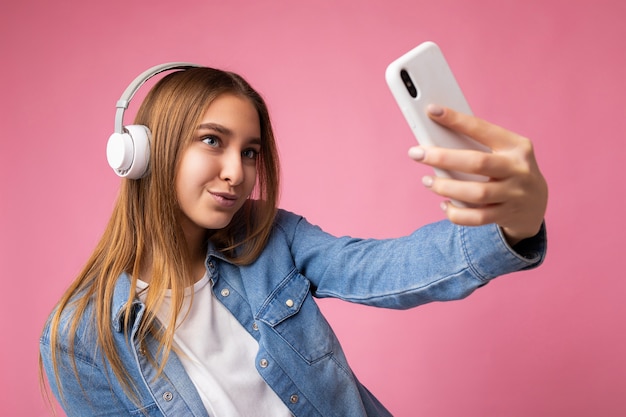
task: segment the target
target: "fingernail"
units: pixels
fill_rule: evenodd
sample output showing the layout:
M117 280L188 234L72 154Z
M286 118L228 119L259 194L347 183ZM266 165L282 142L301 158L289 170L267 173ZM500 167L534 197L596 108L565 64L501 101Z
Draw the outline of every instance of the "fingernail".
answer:
M440 207L444 212L447 211L448 206L448 202L446 201L444 201L440 203Z
M430 176L425 176L423 177L422 178L422 184L427 187L430 188L432 185L434 181L432 177Z
M428 113L434 116L441 116L444 114L444 110L443 107L440 106L435 104L429 104L427 107L427 109Z
M417 161L423 160L425 155L425 152L423 148L417 147L413 147L409 149L409 156L413 159Z

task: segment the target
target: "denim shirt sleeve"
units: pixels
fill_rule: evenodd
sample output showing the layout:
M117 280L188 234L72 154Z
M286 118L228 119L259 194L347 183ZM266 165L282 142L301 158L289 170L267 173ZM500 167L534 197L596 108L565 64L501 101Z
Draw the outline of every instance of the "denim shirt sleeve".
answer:
M467 227L454 225L446 220L425 226L405 237L381 240L344 237L336 238L307 222L304 218L282 211L280 223L290 242L291 251L298 270L310 280L313 293L318 297L332 297L358 303L389 308L404 309L430 302L462 299L497 276L538 266L543 260L546 250L545 227L536 236L517 245L515 251L507 244L498 226L494 225Z

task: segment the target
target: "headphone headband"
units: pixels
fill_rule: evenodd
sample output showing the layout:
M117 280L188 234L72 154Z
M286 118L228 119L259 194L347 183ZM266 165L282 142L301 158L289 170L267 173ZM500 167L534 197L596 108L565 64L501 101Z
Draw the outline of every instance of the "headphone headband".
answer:
M116 104L115 131L109 138L107 145L107 159L109 164L118 176L133 179L139 179L147 172L149 163L151 134L148 126L138 125L124 126L123 121L124 113L137 90L149 79L162 72L172 70L183 70L200 67L196 64L183 62L173 62L155 66L141 73L126 89Z
M116 133L124 133L123 116L131 100L140 87L151 78L165 71L181 69L182 70L201 66L196 64L184 62L172 62L158 65L148 69L139 75L125 90L120 98L116 103L115 130Z

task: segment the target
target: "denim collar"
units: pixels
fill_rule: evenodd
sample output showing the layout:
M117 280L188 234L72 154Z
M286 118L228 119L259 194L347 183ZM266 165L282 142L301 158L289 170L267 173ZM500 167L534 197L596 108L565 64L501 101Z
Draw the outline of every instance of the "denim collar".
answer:
M115 285L113 293L111 309L111 319L113 327L116 332L122 332L124 328L125 312L129 294L131 289L131 278L125 271L119 277ZM212 266L211 259L216 258L228 263L232 263L220 252L216 249L212 242L208 241L207 254L205 261L205 265L208 270L213 270L215 266ZM131 313L133 316L130 322L130 327L135 328L140 321L145 310L145 304L137 299L132 301ZM217 281L218 276L212 276L213 282Z
M125 313L128 300L128 296L130 292L130 286L131 280L127 273L122 273L116 282L113 293L111 309L111 314L112 326L116 332L122 332L124 328ZM135 299L132 303L131 311L133 316L130 323L132 329L134 328L140 321L146 306L139 300Z

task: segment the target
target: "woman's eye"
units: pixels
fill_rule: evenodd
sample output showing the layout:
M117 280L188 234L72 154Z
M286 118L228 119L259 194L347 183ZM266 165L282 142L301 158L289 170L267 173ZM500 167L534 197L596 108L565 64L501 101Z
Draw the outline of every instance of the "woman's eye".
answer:
M213 136L207 136L203 138L202 137L202 142L203 142L210 146L215 147L219 145L219 141L217 137Z
M258 157L259 152L253 149L250 149L243 151L242 154L244 157L251 159L256 159L257 155Z

